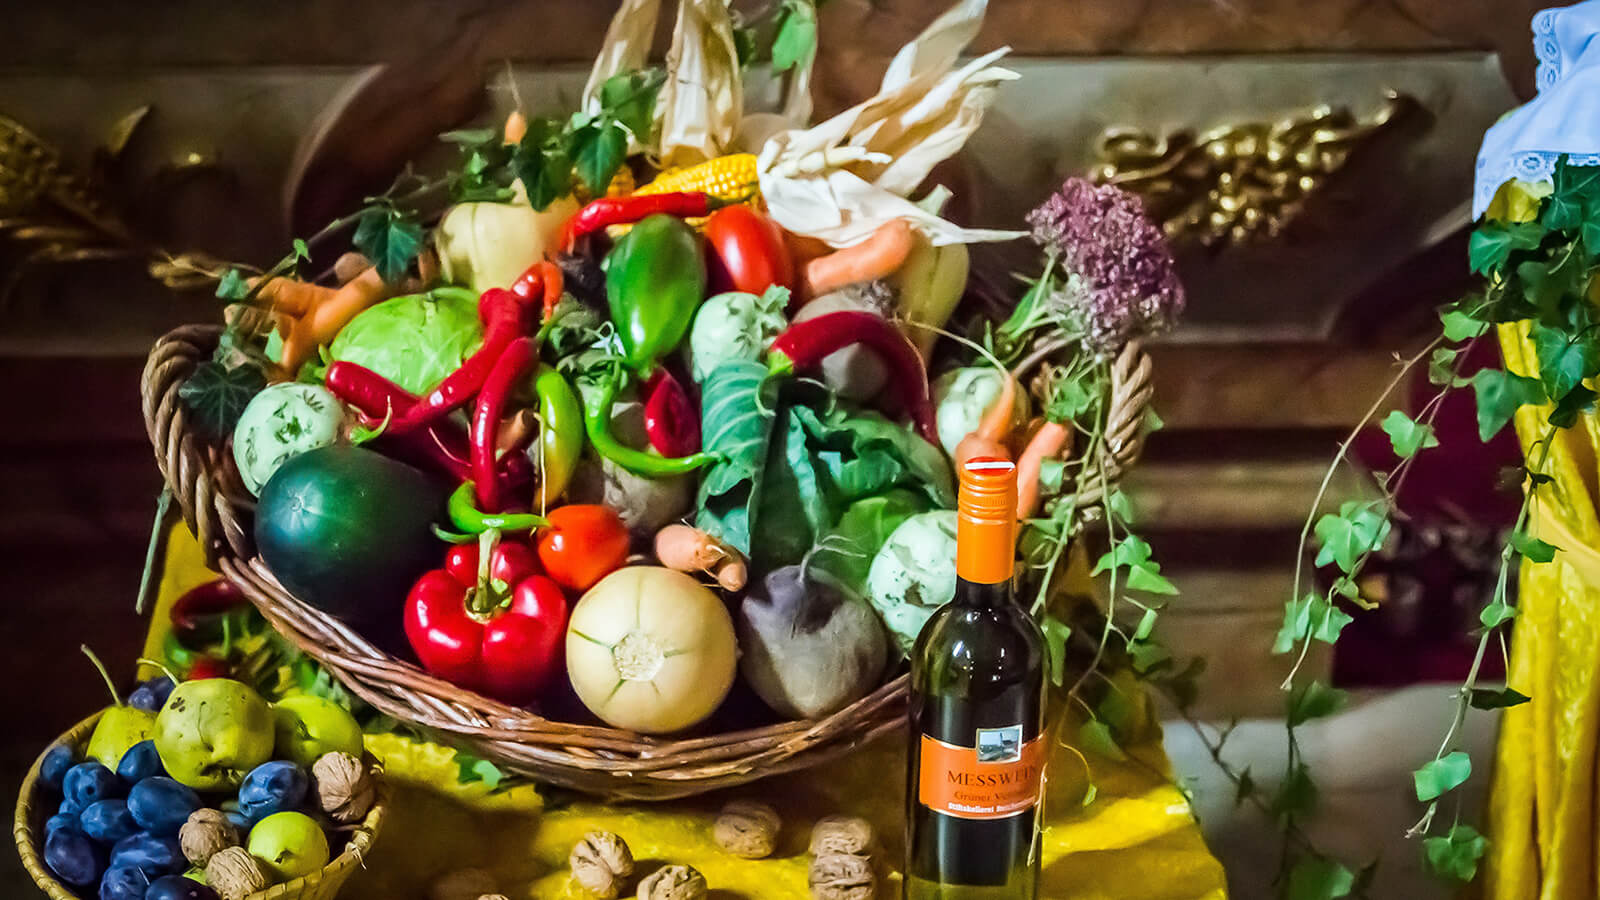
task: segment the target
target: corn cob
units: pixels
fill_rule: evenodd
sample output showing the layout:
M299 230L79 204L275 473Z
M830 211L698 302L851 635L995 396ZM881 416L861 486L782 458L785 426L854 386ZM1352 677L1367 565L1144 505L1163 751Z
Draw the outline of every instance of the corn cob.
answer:
M759 199L759 188L756 169L756 155L748 153L736 153L719 157L696 165L663 171L653 180L635 191L636 196L685 191L702 191L721 201L742 201L753 206Z

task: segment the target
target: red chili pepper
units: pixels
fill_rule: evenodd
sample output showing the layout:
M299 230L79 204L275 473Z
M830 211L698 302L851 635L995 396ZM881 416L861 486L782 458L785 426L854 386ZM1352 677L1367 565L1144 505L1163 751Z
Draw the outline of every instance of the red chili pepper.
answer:
M229 677L230 671L226 662L216 656L208 655L201 655L196 658L185 675L184 680L191 681Z
M481 565L485 550L477 544L458 545L447 552L443 568L427 572L414 585L407 598L404 622L407 638L424 668L447 681L513 703L532 701L557 667L567 622L567 603L559 584L539 573L535 554L525 543L495 542L491 538L483 542L488 548L488 565Z
M326 386L344 402L356 410L367 427L377 428L412 409L418 402L415 397L387 379L357 364L341 361L331 364L325 376ZM452 421L438 421L412 433L396 435L385 427L383 437L394 442L410 461L432 467L450 476L453 481L465 481L471 478L470 446L466 433ZM534 472L532 464L523 454L511 454L501 458L503 489L510 491L532 482Z
M569 218L562 228L559 247L570 254L578 240L609 226L635 223L653 214L663 213L681 218L706 216L714 210L727 204L703 192L676 192L639 196L599 198L590 202Z
M563 273L556 264L547 260L542 260L533 264L514 281L510 288L511 292L527 301L531 301L542 292L542 314L541 321L548 321L563 294L564 288Z
M169 615L173 633L187 646L201 646L223 640L228 620L236 627L241 627L249 606L248 600L232 582L219 578L196 586L182 595L173 603Z
M405 414L391 420L387 433L404 434L428 424L464 405L481 389L494 365L508 346L531 328L530 304L527 299L504 289L494 288L482 293L479 302L479 313L484 325L484 339L479 349Z
M503 411L509 395L517 384L537 361L537 346L531 338L515 339L503 352L492 368L478 395L471 426L472 476L480 507L486 512L499 512L503 509L500 485L496 476L497 438Z
M680 381L664 366L658 368L645 385L644 427L650 444L665 457L682 457L701 450L702 440L699 414Z
M853 344L863 344L877 353L892 370L903 401L922 437L937 446L939 442L924 363L915 346L893 325L873 312L846 310L826 314L792 325L775 340L769 349L769 370L774 374L785 374L814 367L830 354Z

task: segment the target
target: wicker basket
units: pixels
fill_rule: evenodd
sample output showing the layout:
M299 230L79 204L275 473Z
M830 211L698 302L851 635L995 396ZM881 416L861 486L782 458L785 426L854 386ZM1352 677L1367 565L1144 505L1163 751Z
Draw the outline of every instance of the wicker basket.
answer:
M275 885L264 891L249 895L245 900L331 900L371 850L385 815L387 791L380 783L378 799L364 820L354 827L343 851L318 872ZM35 838L43 831L43 823L50 814L44 809L34 807L42 753L25 776L19 793L14 822L14 837L24 868L43 892L53 900L79 900L89 894L77 894L57 880L42 859L42 847ZM75 726L56 741L81 750L86 744L101 713L96 713Z
M554 721L458 688L378 649L341 622L290 595L255 554L252 538L253 499L241 487L230 453L193 432L177 391L199 363L210 358L221 330L215 326L180 327L158 341L149 356L142 381L143 411L161 472L208 557L247 596L277 630L333 673L347 688L380 711L408 723L439 732L501 766L551 784L613 799L664 800L736 785L825 763L904 726L908 680L902 675L848 707L821 720L789 722L741 731L683 738L653 738L607 727ZM1108 424L1107 482L1086 487L1076 500L1088 519L1105 491L1118 481L1142 451L1145 412L1151 396L1151 362L1139 344L1129 344L1114 362L1112 407Z

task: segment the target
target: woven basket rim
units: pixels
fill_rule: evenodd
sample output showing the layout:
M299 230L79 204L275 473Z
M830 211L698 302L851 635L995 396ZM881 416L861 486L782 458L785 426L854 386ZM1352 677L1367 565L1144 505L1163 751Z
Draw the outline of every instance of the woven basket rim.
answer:
M211 563L237 585L278 632L328 669L348 689L381 712L412 725L449 734L489 761L548 783L615 800L665 800L736 785L826 762L903 727L908 684L904 675L892 679L862 699L826 717L707 735L649 737L602 725L562 722L461 689L381 650L340 621L300 600L283 587L254 551L249 524L254 502L243 490L226 447L209 446L191 428L176 392L215 344L221 326L189 324L157 340L148 359L141 388L147 428L163 476ZM1142 345L1132 342L1111 362L1112 394L1105 441L1105 481L1085 486L1068 498L1085 521L1141 454L1145 436L1144 417L1152 392L1152 363Z
M102 709L85 718L48 744L34 760L23 780L15 807L13 835L24 868L38 887L54 900L83 900L89 896L77 894L57 880L42 858L42 847L36 845L34 801L40 788L38 783L40 768L46 754L56 745L65 743L79 750L86 744L95 725L106 710ZM335 878L345 879L354 868L361 865L370 852L387 812L389 792L386 782L380 778L377 798L367 816L354 826L343 850L318 872L274 885L265 890L248 895L244 900L292 900L303 888ZM365 762L370 766L373 761L369 754Z

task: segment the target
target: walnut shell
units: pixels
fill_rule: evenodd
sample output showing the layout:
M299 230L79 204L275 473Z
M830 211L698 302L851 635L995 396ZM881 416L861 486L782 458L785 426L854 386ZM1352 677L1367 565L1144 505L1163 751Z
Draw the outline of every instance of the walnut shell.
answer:
M871 900L876 894L875 876L870 859L864 856L847 854L830 854L814 858L810 868L808 881L814 900Z
M642 880L638 885L637 900L702 900L706 897L708 888L704 876L690 865L669 865L657 870Z
M757 859L772 855L782 822L777 812L769 805L755 801L741 800L731 802L724 806L714 825L713 836L718 846L732 855L748 859Z
M318 758L311 767L319 807L336 821L347 824L360 821L367 815L376 799L375 779L362 762L350 754L338 751L331 751Z
M212 855L205 868L206 883L224 900L242 900L249 895L266 889L270 882L259 862L242 847L235 846L223 849Z
M874 829L867 820L859 817L838 815L825 817L817 822L812 830L809 851L813 856L821 856L838 854L865 855L874 843Z
M240 842L237 830L218 809L199 809L192 813L180 829L179 836L180 845L184 855L192 865L203 868L216 853L229 847L238 846Z
M610 832L596 831L587 834L574 847L569 856L569 866L574 880L585 890L603 900L611 900L619 895L625 882L633 873L634 863L631 851L622 837Z

